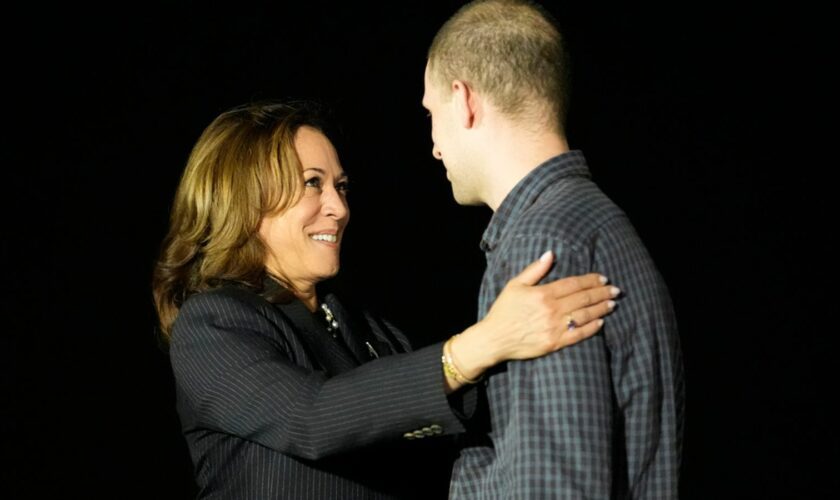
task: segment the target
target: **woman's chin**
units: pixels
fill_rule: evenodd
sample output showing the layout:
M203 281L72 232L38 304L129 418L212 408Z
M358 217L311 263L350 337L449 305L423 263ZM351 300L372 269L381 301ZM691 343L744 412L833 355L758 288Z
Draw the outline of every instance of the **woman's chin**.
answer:
M319 282L324 281L330 279L334 277L338 274L339 270L339 266L336 264L333 268L327 269L320 273L316 279L318 283Z

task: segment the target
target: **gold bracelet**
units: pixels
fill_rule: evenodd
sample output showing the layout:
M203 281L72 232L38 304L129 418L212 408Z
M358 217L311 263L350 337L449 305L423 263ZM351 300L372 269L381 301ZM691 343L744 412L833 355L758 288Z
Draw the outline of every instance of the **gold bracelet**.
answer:
M457 334L446 341L443 347L442 362L444 372L458 382L468 384L476 384L481 378L475 380L467 378L457 367L454 362L451 352L450 344Z

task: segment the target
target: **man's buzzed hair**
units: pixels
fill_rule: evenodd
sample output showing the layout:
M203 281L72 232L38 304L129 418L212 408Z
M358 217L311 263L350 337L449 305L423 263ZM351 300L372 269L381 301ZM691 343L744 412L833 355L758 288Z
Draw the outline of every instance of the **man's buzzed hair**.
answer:
M489 98L491 102L507 116L523 123L536 122L557 128L562 134L567 110L568 59L561 34L554 19L540 6L525 0L477 0L463 6L443 25L434 38L428 53L430 77L434 83L448 87L453 80L461 80Z

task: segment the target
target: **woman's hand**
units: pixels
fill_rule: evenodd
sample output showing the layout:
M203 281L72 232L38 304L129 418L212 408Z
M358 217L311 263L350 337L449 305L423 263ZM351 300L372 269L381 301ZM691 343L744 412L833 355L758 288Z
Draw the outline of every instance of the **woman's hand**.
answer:
M565 278L543 285L536 285L549 270L553 261L553 253L547 252L540 259L527 267L517 276L511 279L499 295L484 319L450 340L448 347L450 358L465 378L476 379L487 369L500 362L515 359L528 359L541 356L581 341L595 334L603 324L602 318L616 306L613 300L621 291L617 288L606 284L606 278L596 273ZM451 391L460 386L461 382L448 375L447 381Z

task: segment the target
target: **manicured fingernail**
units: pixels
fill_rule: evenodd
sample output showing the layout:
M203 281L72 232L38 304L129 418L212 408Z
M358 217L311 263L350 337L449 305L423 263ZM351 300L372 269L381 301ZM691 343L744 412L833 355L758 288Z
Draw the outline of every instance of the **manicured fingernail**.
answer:
M599 327L603 326L604 322L604 320L602 319L598 319L597 322L597 326Z
M609 310L615 309L614 308L616 303L614 303L616 302L611 300L607 302L607 306Z
M548 261L551 257L552 255L552 251L550 250L548 251L547 251L543 254L542 255L539 260L543 262L544 262Z
M601 284L605 284L608 282L608 278L606 276L600 275L599 278Z
M611 296L615 297L619 295L621 292L621 291L618 287L612 286L610 289Z

